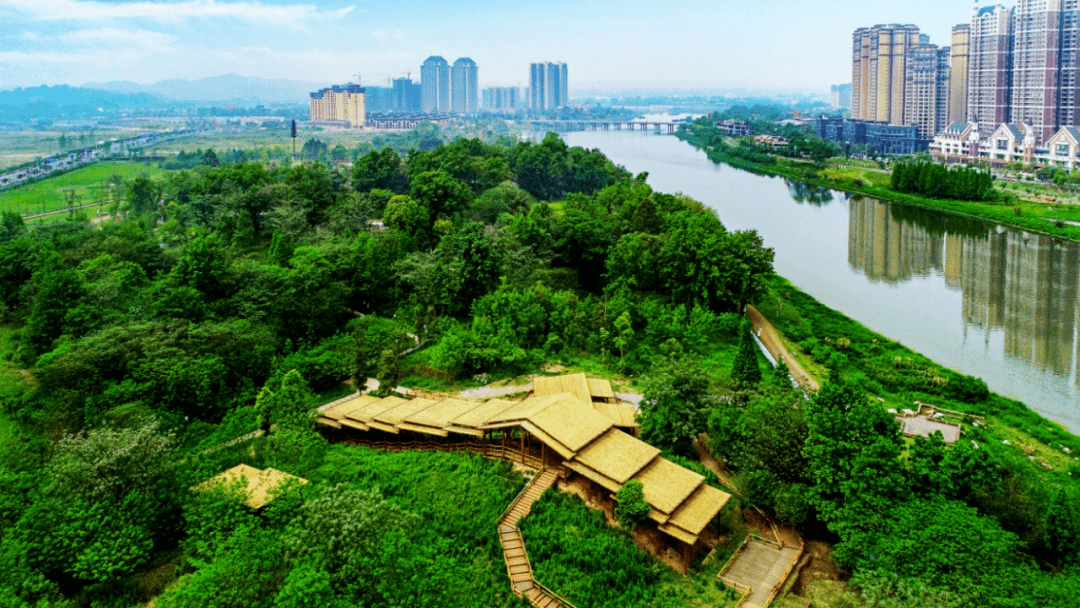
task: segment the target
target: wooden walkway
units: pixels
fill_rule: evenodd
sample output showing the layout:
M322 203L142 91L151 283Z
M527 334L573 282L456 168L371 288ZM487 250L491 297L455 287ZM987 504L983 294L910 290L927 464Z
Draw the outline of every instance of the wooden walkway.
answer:
M737 589L749 588L750 592L744 600L746 608L764 608L769 605L792 570L802 553L801 548L767 543L754 539L749 539L740 552L721 576L723 582Z
M542 585L535 581L522 536L518 527L518 522L530 513L532 504L558 479L555 471L545 469L540 472L523 490L499 519L498 529L508 573L514 593L520 598L523 594L532 605L541 608L574 608L570 604Z

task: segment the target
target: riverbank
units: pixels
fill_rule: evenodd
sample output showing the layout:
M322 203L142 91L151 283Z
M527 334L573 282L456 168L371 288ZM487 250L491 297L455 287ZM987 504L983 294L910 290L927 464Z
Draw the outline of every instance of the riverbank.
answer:
M950 212L956 214L995 222L1027 231L1080 242L1080 206L1019 200L1007 202L979 202L931 199L896 192L881 183L877 185L864 178L850 175L848 171L829 169L820 170L811 164L783 159L791 164L764 164L738 157L710 147L693 133L681 130L676 137L705 152L711 161L725 164L759 174L798 180L816 186L924 208Z
M928 403L941 408L987 418L976 427L974 418L964 422L969 438L1003 452L1010 458L1026 459L1039 471L1071 485L1080 474L1080 437L1072 434L1062 425L1044 417L1021 402L990 392L982 381L955 372L829 308L781 277L770 280L770 292L757 307L779 332L784 346L816 380L823 382L834 373L856 384L881 401L884 407L897 410L914 409L914 402Z

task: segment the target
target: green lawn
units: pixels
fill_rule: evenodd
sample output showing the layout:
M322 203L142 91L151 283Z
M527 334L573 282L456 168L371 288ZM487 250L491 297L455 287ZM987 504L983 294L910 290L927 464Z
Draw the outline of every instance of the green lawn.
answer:
M110 178L116 176L127 182L139 176L146 175L154 179L160 179L166 172L156 166L131 162L101 162L68 173L5 191L0 192L0 211L14 211L24 215L28 215L65 209L67 205L65 194L60 190L66 188L74 188L76 205L82 205L108 201L110 196L109 184Z

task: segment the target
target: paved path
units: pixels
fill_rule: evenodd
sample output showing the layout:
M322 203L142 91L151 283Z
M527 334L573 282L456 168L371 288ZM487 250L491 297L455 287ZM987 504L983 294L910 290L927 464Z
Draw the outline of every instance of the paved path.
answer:
M816 391L820 389L820 385L804 370L796 359L785 348L779 334L768 320L754 307L748 305L746 311L746 317L750 320L755 334L776 361L783 361L787 366L789 373L802 388L807 391Z

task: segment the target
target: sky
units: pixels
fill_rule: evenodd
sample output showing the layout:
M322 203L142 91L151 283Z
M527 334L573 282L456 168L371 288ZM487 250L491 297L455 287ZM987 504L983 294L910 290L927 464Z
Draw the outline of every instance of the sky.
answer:
M166 79L193 79L228 74L338 84L358 81L373 87L410 73L418 82L420 64L430 55L440 55L450 61L469 56L479 65L479 86L527 86L528 63L547 60L567 62L571 97L576 89L724 89L828 91L829 85L850 82L852 32L858 27L884 23L913 23L931 36L931 43L947 45L951 26L970 21L972 3L953 0L834 0L826 3L801 0L547 0L332 0L0 0L0 91L20 87L123 80L147 84Z

